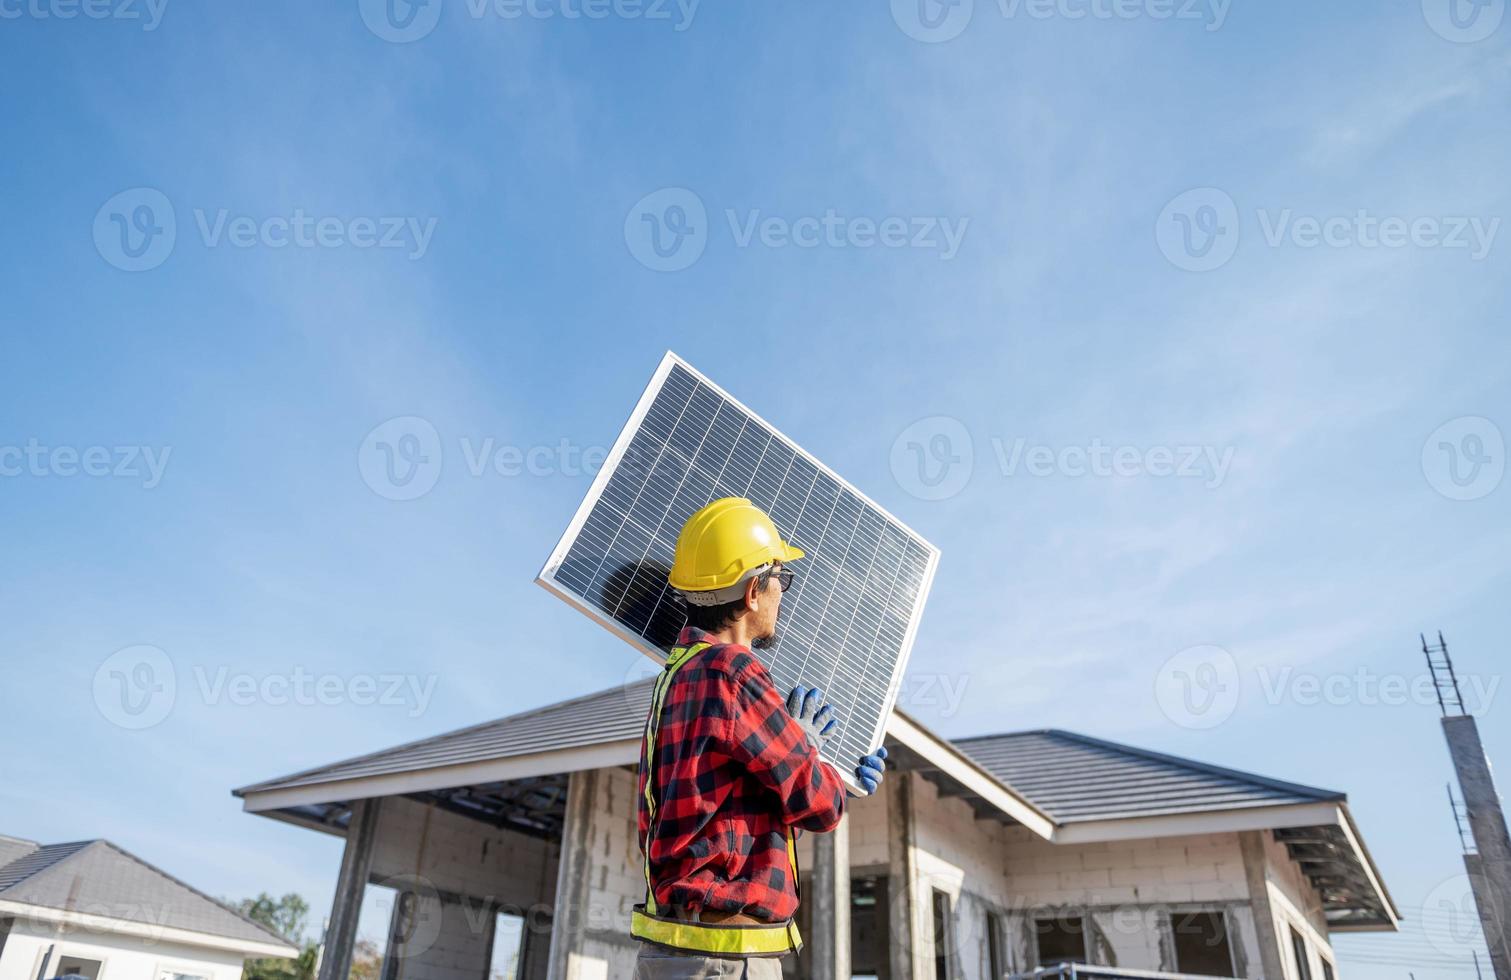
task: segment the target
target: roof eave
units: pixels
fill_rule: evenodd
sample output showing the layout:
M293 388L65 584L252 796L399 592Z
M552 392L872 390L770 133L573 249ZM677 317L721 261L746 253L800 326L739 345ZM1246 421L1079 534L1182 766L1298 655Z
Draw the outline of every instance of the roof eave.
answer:
M237 953L247 957L291 958L298 956L298 949L284 941L259 941L123 919L44 906L8 898L0 897L0 915L14 915L35 922L46 922L76 927L96 933L107 933L151 939L158 942L167 941Z
M886 733L895 738L950 777L999 810L1046 840L1052 839L1057 827L1053 818L1007 786L947 740L935 734L920 722L900 709L894 709L886 727Z
M232 792L243 800L243 810L259 813L292 807L407 794L631 764L638 760L639 736L632 739L623 739L576 747L510 756L497 759L395 773L314 782L295 786L250 787Z

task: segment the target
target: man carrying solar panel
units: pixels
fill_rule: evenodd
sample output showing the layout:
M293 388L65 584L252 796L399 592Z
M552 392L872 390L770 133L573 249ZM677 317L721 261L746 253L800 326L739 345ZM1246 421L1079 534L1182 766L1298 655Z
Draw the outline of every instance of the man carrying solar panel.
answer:
M756 652L774 644L782 597L795 575L784 566L804 555L782 539L771 518L745 498L722 498L689 517L679 536L669 582L684 598L689 619L657 680L641 750L639 827L647 884L646 903L635 908L631 932L643 942L636 964L636 980L697 980L727 977L780 978L780 956L801 946L794 918L798 906L795 831L831 832L844 814L845 788L836 770L819 758L819 749L837 724L821 692L799 686L784 701ZM857 760L856 780L866 793L874 793L883 776L885 748Z

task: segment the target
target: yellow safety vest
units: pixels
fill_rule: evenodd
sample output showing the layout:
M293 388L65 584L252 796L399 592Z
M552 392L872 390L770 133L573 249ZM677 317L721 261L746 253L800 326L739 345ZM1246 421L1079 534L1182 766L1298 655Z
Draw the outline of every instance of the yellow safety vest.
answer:
M648 808L648 833L644 848L647 897L644 904L635 906L632 913L631 932L638 939L681 951L716 956L740 957L751 956L778 956L801 949L802 941L794 920L766 925L710 924L691 922L659 914L651 874L649 850L655 835L657 812L654 791L654 764L657 734L665 696L678 669L712 644L697 643L690 646L673 648L663 671L656 681L645 736L645 797ZM798 874L794 835L789 827L787 844L795 888Z

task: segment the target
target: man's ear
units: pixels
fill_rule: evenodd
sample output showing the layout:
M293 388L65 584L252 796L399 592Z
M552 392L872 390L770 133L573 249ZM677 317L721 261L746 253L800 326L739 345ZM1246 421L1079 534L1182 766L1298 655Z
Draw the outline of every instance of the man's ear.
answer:
M745 588L745 600L748 608L754 611L757 609L761 593L760 582L760 576L757 576L747 581Z

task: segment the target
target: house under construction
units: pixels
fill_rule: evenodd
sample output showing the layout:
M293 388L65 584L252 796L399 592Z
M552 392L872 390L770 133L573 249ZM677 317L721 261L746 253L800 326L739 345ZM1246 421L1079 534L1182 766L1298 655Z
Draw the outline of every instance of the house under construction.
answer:
M803 952L787 959L789 976L902 980L1000 978L1067 961L1134 971L1285 980L1337 980L1330 938L1339 931L1394 931L1398 915L1342 795L1060 731L1036 731L949 741L898 710L886 730L892 770L877 796L854 800L836 833L801 837ZM499 914L523 918L519 980L604 980L629 976L636 949L627 921L645 886L636 830L636 761L651 688L643 681L236 790L247 811L346 839L321 976L345 978L365 887L373 883L395 889L384 980L486 980Z

